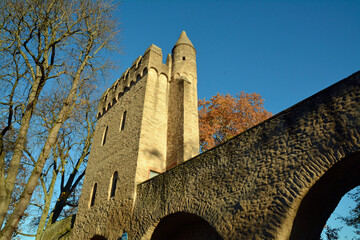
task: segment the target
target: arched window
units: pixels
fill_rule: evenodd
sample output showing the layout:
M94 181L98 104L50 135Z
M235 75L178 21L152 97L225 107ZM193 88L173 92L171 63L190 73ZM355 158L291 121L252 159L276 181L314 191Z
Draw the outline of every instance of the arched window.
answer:
M143 73L142 77L143 76L144 76L148 73L148 69L146 68L144 68Z
M106 142L107 134L108 130L108 126L106 126L106 127L103 134L102 143L101 145L103 146Z
M111 198L115 196L116 188L116 186L118 178L118 173L116 170L112 177L111 181L110 190L110 194L109 198Z
M97 188L97 183L95 183L92 190L90 201L90 207L92 207L94 205L95 201L96 192Z
M119 131L120 131L124 130L125 126L126 118L126 113L127 113L125 110L124 112L121 119L120 124L120 126Z

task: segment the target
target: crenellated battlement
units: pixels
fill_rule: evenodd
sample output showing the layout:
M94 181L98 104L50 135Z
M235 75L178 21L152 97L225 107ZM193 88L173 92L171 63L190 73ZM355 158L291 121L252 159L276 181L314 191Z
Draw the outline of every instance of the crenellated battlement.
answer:
M125 92L130 90L132 86L136 84L139 81L147 74L149 69L153 69L157 72L158 76L163 75L169 80L169 78L171 67L171 61L169 61L169 55L166 64L162 63L162 49L153 44L144 52L143 56L139 56L132 64L130 68L126 69L123 73L120 78L115 81L112 86L105 91L101 97L98 107L97 118L102 117L121 97Z

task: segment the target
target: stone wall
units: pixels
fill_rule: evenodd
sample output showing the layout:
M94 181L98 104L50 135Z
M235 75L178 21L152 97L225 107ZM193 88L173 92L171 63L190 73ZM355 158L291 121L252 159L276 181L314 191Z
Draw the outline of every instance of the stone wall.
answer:
M73 235L74 239L88 239L92 236L99 233L104 234L109 237L118 232L117 226L125 226L129 220L129 215L128 210L132 208L133 202L135 195L135 177L137 166L140 132L146 86L147 81L146 76L131 87L131 90L125 92L116 104L115 104L107 111L105 116L98 119L96 129L92 143L92 148L85 176L82 192L79 203L79 207ZM116 186L116 193L114 197L110 197L110 192L113 176L115 172L119 173ZM90 206L92 193L95 182L97 186L94 205ZM126 117L124 129L121 131L121 121L126 110ZM107 127L106 141L103 145L104 137L104 132ZM126 137L130 135L134 136L132 138Z
M317 239L327 219L344 193L360 184L360 131L360 72L349 77L284 111L226 142L161 175L139 185L135 208L128 231L131 239L149 239L161 219L172 214L182 212L195 214L205 220L225 239ZM308 220L313 217L316 221ZM309 221L314 224L305 224Z

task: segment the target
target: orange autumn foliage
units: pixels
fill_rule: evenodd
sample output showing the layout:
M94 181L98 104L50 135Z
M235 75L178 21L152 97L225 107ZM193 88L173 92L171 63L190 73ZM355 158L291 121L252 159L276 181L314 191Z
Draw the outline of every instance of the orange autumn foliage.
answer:
M199 119L200 141L200 148L202 152L213 147L229 139L251 127L269 118L272 114L264 109L264 101L260 94L240 92L236 96L236 98L229 94L223 95L218 93L218 94L207 101L204 99L199 101Z

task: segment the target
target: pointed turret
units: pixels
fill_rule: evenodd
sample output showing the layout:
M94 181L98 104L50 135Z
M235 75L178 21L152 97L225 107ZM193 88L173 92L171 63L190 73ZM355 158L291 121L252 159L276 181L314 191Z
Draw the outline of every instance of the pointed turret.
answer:
M173 51L175 47L179 45L185 44L191 46L195 51L195 49L192 43L187 36L185 31L182 31L182 32L178 40L174 46Z
M167 168L168 169L182 163L183 162L198 154L199 154L199 139L198 116L197 89L196 53L196 50L184 31L183 31L172 50L172 61L169 97L168 128Z

